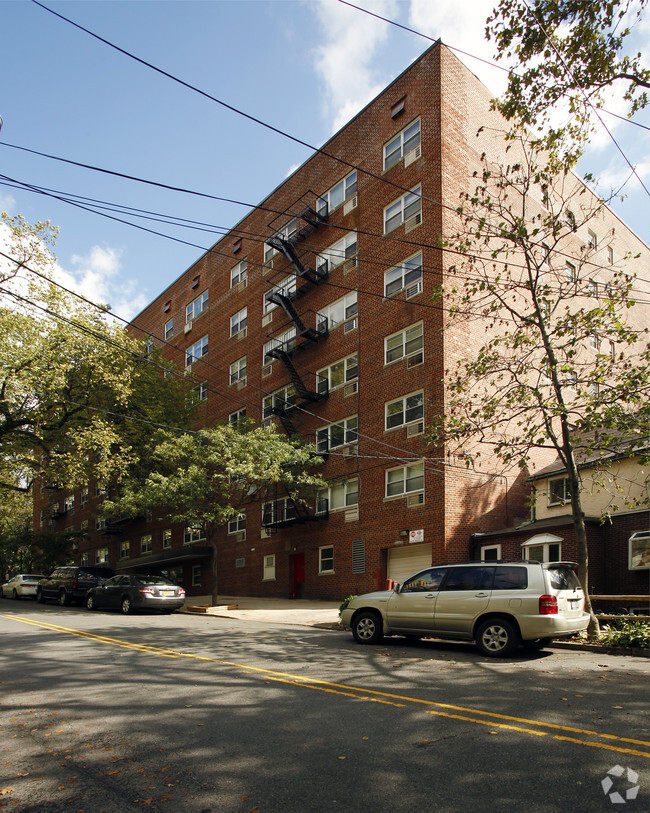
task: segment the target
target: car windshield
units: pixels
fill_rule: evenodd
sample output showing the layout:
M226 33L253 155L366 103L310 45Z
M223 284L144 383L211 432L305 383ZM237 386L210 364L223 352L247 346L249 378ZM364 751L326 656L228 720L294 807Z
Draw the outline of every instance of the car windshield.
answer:
M30 581L39 580L45 578L45 576L36 574L32 574L34 575L24 575L20 578L25 581Z
M581 585L574 571L568 567L553 567L548 569L550 578L551 588L559 590L569 590L580 589Z
M135 580L144 585L165 585L170 584L169 580L159 576L153 575L140 575Z

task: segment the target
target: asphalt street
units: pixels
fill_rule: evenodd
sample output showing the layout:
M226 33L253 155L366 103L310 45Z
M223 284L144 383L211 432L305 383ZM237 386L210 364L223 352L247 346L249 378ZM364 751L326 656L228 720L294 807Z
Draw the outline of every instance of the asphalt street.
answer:
M647 720L648 660L589 652L550 650L502 661L483 658L471 645L393 638L376 647L358 647L347 632L206 616L94 613L81 609L6 600L0 603L0 806L15 811L109 813L135 810L204 812L431 811L644 811L650 808L650 733Z

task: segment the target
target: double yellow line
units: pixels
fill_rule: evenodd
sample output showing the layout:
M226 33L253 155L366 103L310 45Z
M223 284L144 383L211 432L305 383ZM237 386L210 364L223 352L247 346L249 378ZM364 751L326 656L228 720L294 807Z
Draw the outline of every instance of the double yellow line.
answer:
M650 742L584 729L453 705L321 680L210 657L126 641L11 614L4 614L3 617L40 628L71 635L113 646L130 649L162 657L192 659L227 666L262 675L269 680L303 688L307 688L352 698L401 707L416 705L425 706L425 713L502 730L513 731L636 756L650 758L650 750L641 750L627 746L639 746L645 749L650 749Z

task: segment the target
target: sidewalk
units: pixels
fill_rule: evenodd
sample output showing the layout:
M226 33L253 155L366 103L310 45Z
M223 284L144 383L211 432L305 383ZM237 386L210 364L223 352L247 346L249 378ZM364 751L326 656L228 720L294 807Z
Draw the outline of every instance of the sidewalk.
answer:
M219 594L219 609L213 611L209 614L215 616L272 623L333 628L338 627L340 602L333 602L310 600L227 596ZM182 612L189 612L187 607L204 606L211 606L211 596L194 596L188 598ZM237 609L227 609L226 605L238 605Z

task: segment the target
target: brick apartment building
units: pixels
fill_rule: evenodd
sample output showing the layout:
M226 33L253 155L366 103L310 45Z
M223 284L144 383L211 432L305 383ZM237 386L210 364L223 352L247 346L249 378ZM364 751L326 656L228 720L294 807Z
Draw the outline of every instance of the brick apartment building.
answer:
M445 310L430 299L433 287L442 282L450 260L438 246L440 237L455 227L453 210L479 165L482 150L496 149L493 132L504 129L504 122L490 108L491 92L440 43L425 53L162 293L135 320L135 326L158 337L165 353L196 379L202 420L209 424L242 418L275 422L290 434L296 432L313 441L326 457L323 475L331 485L311 507L296 506L284 495L251 496L242 519L225 526L218 542L219 592L231 595L286 596L333 599L382 587L436 561L463 560L471 556L471 535L515 526L528 517L526 471L517 477L499 475L499 466L486 458L478 472L443 449L429 450L424 442L425 425L445 407L444 371L484 336L484 324L445 329ZM107 561L116 571L171 569L191 596L211 592L211 554L200 528L183 528L148 516L107 535L98 514L101 495L85 494L66 497L77 508L72 525L89 524L88 541L79 543L75 562ZM620 241L648 257L647 248L612 215ZM482 125L488 135L476 137Z

